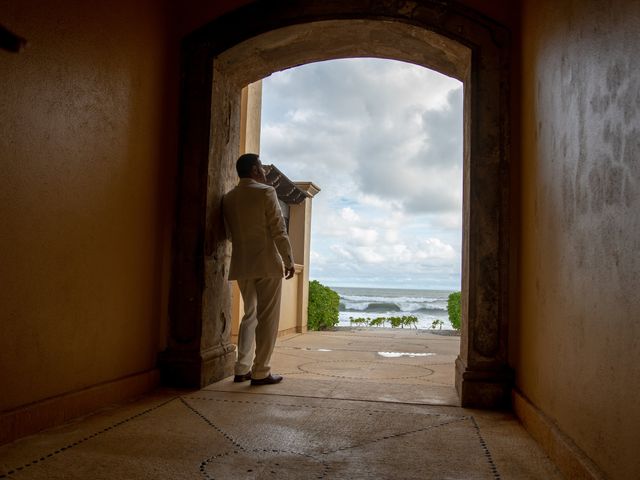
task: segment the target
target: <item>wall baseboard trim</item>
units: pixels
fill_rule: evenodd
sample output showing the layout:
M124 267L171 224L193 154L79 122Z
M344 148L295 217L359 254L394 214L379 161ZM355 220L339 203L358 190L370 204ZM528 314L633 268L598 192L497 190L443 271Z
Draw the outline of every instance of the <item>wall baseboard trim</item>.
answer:
M512 403L514 412L528 432L551 459L565 477L574 480L602 480L606 478L600 470L574 442L543 412L533 404L522 394L522 393L513 389L512 394Z
M278 331L277 338L279 338L285 336L292 335L290 334L300 333L298 329L298 327L293 327L291 328L285 329Z
M154 369L129 376L43 400L13 410L0 413L0 445L11 442L18 439L67 422L72 419L88 414L105 407L151 391L159 385L159 370Z
M305 333L308 331L306 326L304 327L297 326L293 327L287 329L279 330L277 334L277 338L278 338L298 333ZM231 334L231 343L237 345L238 338L238 334Z

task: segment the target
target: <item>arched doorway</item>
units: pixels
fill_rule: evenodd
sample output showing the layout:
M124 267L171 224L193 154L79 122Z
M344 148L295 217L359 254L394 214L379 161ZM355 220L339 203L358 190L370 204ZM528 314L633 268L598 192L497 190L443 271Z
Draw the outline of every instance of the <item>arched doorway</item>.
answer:
M174 234L169 348L161 357L164 382L168 384L199 387L230 375L235 352L230 341L229 287L226 276L228 248L221 231L220 199L235 181L233 166L240 146L240 92L243 87L278 70L315 61L358 56L389 58L418 64L461 80L464 84L464 153L462 302L463 322L460 354L456 363L456 386L463 406L496 407L508 403L512 376L507 364L509 227L508 130L508 36L504 29L465 8L426 1L406 3L357 1L345 3L294 0L286 3L258 1L216 20L186 38L182 45L183 71L178 198L176 226Z

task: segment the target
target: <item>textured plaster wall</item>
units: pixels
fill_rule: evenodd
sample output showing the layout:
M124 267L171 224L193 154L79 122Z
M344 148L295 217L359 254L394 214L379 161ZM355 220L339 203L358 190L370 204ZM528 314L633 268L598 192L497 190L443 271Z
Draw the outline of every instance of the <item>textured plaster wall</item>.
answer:
M559 426L610 478L635 478L640 470L637 441L640 419L640 207L640 63L636 57L640 46L640 4L636 1L578 1L526 0L523 5L522 56L522 134L521 279L520 330L513 349L518 388Z
M213 2L208 0L171 0L179 6L174 15L177 34L181 36L189 33L216 18L233 10L254 2L256 0L220 0ZM493 0L489 2L485 0L461 0L457 2L485 15L507 26L513 26L517 23L518 4L512 0ZM406 4L412 4L409 0Z
M21 0L0 3L0 22L29 40L29 47L19 55L0 51L0 126L0 258L0 411L151 369L165 334L162 329L166 291L172 202L171 175L175 161L175 128L167 114L178 99L166 79L167 60L165 14L154 1L113 0L106 2Z
M235 9L248 4L253 3L254 0L219 0L213 2L209 0L171 0L176 6L175 16L174 16L176 32L180 37L188 34L212 20L221 16Z

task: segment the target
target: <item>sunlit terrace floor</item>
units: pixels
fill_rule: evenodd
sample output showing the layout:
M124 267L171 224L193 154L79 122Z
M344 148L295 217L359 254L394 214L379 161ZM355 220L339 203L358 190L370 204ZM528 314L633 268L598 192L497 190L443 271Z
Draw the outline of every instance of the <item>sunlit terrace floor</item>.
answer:
M279 385L251 387L248 382L236 384L229 378L195 392L161 390L130 403L107 409L85 418L0 448L0 478L31 479L470 479L561 479L557 470L511 414L461 409L453 387L454 361L459 349L459 338L405 330L355 329L290 336L279 339L272 363L274 372L286 376Z

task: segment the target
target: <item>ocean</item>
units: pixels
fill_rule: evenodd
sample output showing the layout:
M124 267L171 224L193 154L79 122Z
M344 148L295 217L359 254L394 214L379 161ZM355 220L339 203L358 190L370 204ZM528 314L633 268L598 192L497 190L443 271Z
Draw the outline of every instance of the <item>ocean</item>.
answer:
M369 318L412 315L418 318L417 328L422 329L430 329L434 320L440 320L445 323L440 327L444 330L453 329L448 319L447 306L447 299L452 290L428 290L354 287L329 287L340 295L339 326L350 326L349 317L357 318L362 317Z

